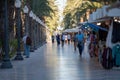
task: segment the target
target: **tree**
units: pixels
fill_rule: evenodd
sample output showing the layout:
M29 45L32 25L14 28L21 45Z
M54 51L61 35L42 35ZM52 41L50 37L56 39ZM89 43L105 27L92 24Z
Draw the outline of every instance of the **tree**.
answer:
M39 16L40 18L44 18L44 16L51 17L50 13L53 12L53 11L49 5L49 1L47 0L32 0L30 1L31 7L31 8L35 14Z
M58 9L56 5L54 4L55 0L28 0L30 2L30 6L34 13L38 16L39 16L40 19L47 24L47 25L51 30L52 32L53 30L54 29L55 29L57 25L57 22L56 22L58 19L58 14L57 16L58 12ZM24 0L26 1L28 1L26 0Z
M64 13L63 13L65 16L64 20L65 19L64 21L66 21L66 16L67 14L71 14L71 20L75 22L75 23L79 23L80 19L80 17L86 16L86 13L88 9L95 9L99 7L100 7L100 3L96 2L91 2L87 0L83 1L84 0L79 1L81 0L71 0L73 1L69 0L68 0L67 5L65 8ZM69 25L72 26L72 23L69 23L67 24L71 24ZM68 23L66 22L63 23L66 24ZM86 17L83 18L86 20ZM70 6L73 5L73 7ZM71 21L70 20L70 22L71 22ZM65 27L66 27L66 26L65 25Z
M58 8L56 4L55 6L55 0L47 0L49 1L49 5L53 11L53 12L50 13L50 16L52 17L46 17L45 20L46 18L46 23L50 29L51 31L52 32L56 30L58 25L59 15L58 16L59 12L58 14Z
M96 10L96 9L101 7L106 4L110 4L116 1L117 0L67 0L67 6L65 7L63 15L65 16L64 19L63 23L62 24L66 25L70 25L68 24L72 25L72 23L67 23L70 22L71 22L71 20L74 21L77 25L80 21L80 18L83 17L84 17L84 21L87 20L86 13L86 12L90 11L88 12L91 13ZM66 19L68 14L71 14L70 18L71 16L71 19L70 21L65 21L68 19ZM69 28L67 26L64 27ZM71 6L72 4L72 8Z

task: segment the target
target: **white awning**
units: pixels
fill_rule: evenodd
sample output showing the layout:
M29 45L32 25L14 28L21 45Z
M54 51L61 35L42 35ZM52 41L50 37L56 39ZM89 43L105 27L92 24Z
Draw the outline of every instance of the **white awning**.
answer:
M114 8L109 10L107 15L111 17L120 17L120 8Z
M74 32L78 32L79 30L79 28L73 28L71 29L67 29L62 32L66 32L69 33Z

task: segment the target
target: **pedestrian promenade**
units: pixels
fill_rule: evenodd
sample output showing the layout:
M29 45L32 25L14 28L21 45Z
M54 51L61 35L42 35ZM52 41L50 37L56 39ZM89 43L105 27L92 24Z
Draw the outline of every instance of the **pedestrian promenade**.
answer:
M58 47L56 43L50 44L52 43L47 43L47 44L38 49L34 52L31 52L30 58L24 58L24 60L22 61L17 61L11 60L13 67L12 69L0 69L0 80L120 80L120 69L118 68L114 68L110 70L106 70L102 68L100 64L98 63L97 59L93 58L89 60L84 59L79 56L78 51L75 52L73 46L73 44L65 44L62 48L60 44Z

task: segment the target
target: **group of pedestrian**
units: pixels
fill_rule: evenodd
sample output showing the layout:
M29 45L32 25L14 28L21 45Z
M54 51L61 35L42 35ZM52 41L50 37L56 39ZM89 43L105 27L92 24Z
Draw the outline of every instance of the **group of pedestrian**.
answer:
M91 58L89 57L93 56L93 52L91 52L95 50L95 43L96 45L95 39L95 35L90 32L89 33L87 32L80 31L77 33L75 33L73 38L74 44L74 49L76 52L77 47L80 55L81 56L87 58Z
M78 47L79 55L83 57L90 58L92 54L91 53L90 51L93 49L91 44L95 44L94 38L92 33L85 32L88 34L84 34L86 33L82 31L83 30L79 31L79 32L74 34L73 39L74 47L74 51L76 51ZM58 45L62 44L61 45L63 48L65 41L66 43L66 40L69 45L71 40L71 35L70 34L62 33L61 35L57 34L56 37L57 46ZM52 43L53 41L53 35L52 37ZM55 40L55 37L54 38Z
M70 44L71 40L71 35L70 34L62 33L61 35L59 34L57 34L55 38L55 36L52 35L51 39L52 37L52 42L53 44L56 37L56 39L57 45L60 45L60 42L62 47L64 46L64 43L66 43Z

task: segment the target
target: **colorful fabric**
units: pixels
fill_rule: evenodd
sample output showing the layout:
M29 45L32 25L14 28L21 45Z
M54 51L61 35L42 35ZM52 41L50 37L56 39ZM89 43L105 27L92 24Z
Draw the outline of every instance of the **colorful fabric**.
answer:
M115 65L120 66L120 45L118 44L114 46L113 47L112 52L112 56L115 60Z

